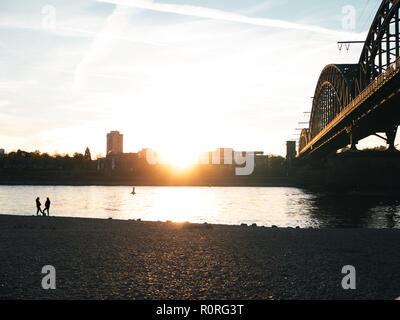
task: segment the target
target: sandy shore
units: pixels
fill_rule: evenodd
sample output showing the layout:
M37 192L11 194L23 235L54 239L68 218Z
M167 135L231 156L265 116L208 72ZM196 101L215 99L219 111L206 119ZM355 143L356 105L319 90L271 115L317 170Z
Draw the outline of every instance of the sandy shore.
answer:
M331 230L260 228L253 227L180 224L149 222L45 217L29 217L0 215L0 298L34 299L38 298L95 299L393 299L400 295L400 230ZM357 270L357 291L344 291L341 286L342 275L341 270L344 265L354 265ZM41 287L41 268L45 265L53 265L57 272L57 289L45 291Z

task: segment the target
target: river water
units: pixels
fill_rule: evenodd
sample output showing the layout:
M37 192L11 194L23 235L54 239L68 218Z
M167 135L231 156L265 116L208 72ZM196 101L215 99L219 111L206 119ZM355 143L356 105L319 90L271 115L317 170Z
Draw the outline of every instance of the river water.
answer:
M52 200L50 215L55 216L125 219L140 219L148 221L163 221L207 223L236 225L255 223L260 226L298 227L331 228L400 228L400 198L368 195L346 195L317 193L296 188L266 187L136 187L136 194L132 196L130 187L100 186L0 186L0 214L31 215L36 213L35 200L38 195L43 206L47 196Z

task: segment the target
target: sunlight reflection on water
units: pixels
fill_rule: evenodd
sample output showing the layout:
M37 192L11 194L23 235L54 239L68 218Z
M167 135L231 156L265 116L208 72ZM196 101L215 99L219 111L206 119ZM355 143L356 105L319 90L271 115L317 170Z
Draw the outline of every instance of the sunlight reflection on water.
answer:
M275 225L283 227L355 227L394 228L400 227L400 203L399 199L364 196L344 196L312 193L296 188L208 187L137 187L135 196L130 195L131 187L95 186L0 186L0 202L2 214L31 215L35 213L35 198L39 196L43 205L47 196L52 200L51 215L60 216L124 219L138 219L154 221L194 222L239 225L243 223L250 224L255 223L260 226L268 226Z

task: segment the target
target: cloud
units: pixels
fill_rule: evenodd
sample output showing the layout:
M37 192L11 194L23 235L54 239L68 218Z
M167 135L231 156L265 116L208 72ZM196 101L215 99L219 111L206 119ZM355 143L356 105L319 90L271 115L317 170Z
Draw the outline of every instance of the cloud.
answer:
M3 147L12 148L39 149L43 151L59 150L65 152L83 151L87 143L94 153L104 152L104 134L115 127L126 135L126 151L135 151L147 146L160 150L173 148L180 144L183 135L197 151L212 149L219 146L228 146L245 150L258 149L273 153L284 153L284 139L297 125L296 117L311 109L311 99L320 72L326 63L349 63L358 60L358 51L354 57L344 51L340 56L336 47L337 33L329 34L299 29L281 28L275 23L270 23L277 29L258 27L260 19L247 23L225 23L231 14L223 11L201 8L196 15L207 19L196 19L191 6L178 6L189 18L172 14L166 17L158 12L142 10L144 5L136 7L95 4L106 9L100 16L97 11L83 10L81 14L60 16L57 27L46 35L38 24L33 32L22 30L6 30L26 37L12 36L2 39L4 47L23 54L23 60L14 53L3 51L0 61L12 71L0 71L0 80L0 100L9 101L0 111L10 115L3 127L3 131L22 140L3 137ZM22 20L11 15L6 25L34 25L30 19ZM31 138L24 140L19 128L31 133ZM73 82L81 90L70 92ZM218 11L211 19L207 10ZM151 2L131 1L149 6ZM235 18L229 18L234 22L242 22ZM263 21L281 21L261 19ZM10 116L20 115L15 119Z
M11 104L9 100L0 100L0 108L9 106Z
M168 13L218 20L254 25L259 26L287 29L308 31L322 34L340 36L347 36L351 33L343 31L338 31L311 25L302 24L275 19L257 18L250 17L243 15L210 8L188 5L182 5L150 2L145 0L96 0L100 2L111 3L118 5L121 5L150 10Z
M14 92L21 88L22 87L33 86L37 84L36 81L24 81L26 80L18 81L12 80L8 80L6 81L0 81L0 89L2 92L3 93L8 91L10 92Z
M76 33L89 36L93 36L97 38L107 38L111 40L118 40L125 41L152 46L166 47L170 48L179 49L184 49L183 47L175 46L167 43L157 42L145 40L140 40L122 36L117 35L107 32L95 32L87 30L77 28L65 27L61 27L63 28L58 28L62 31L66 31L77 34Z
M90 47L82 61L77 66L75 72L75 77L73 86L74 90L79 90L84 84L86 74L89 66L101 60L102 58L107 56L113 49L113 42L116 42L115 36L121 34L125 28L129 25L129 17L138 12L138 10L123 6L117 5L113 12L105 21L101 32L96 37L90 46Z
M253 6L240 11L241 13L246 15L260 13L258 12L264 11L268 9L274 8L274 7L286 5L288 2L288 0L270 0L260 3L258 3Z
M41 32L54 35L56 36L72 38L103 38L111 40L124 41L151 46L172 48L177 49L185 49L185 48L162 42L157 42L153 41L136 39L131 37L122 36L115 32L109 32L103 25L103 29L100 32L89 30L95 28L86 26L77 27L77 25L81 25L83 21L68 21L64 23L58 23L55 28L45 29L41 26L36 24L14 19L8 17L7 19L0 19L0 28L17 29ZM5 44L0 41L0 46L3 50L12 51ZM71 25L75 25L72 28ZM14 52L18 54L18 51Z

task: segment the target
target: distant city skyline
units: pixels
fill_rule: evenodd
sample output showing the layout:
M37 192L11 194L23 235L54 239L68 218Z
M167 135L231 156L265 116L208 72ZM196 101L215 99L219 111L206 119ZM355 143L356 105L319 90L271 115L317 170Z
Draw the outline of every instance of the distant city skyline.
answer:
M83 150L89 145L93 155L105 154L104 134L114 127L124 134L125 151L130 152L149 147L165 155L179 153L193 159L201 152L228 146L236 150L262 150L269 154L286 155L286 140L298 138L294 134L299 122L304 121L303 112L311 110L311 100L320 71L328 63L356 63L362 47L356 45L339 53L336 42L340 40L364 40L380 1L341 0L327 3L314 0L220 1L168 0L105 0L41 1L3 0L0 5L0 147L7 151L16 150L68 153ZM354 6L356 18L352 27L342 28L347 6Z
M182 152L176 154L171 152L160 155L157 151L150 148L143 148L139 151L135 152L124 152L124 136L121 132L114 130L106 134L106 156L99 157L99 159L112 158L117 157L117 158L136 155L140 158L145 158L150 165L161 164L169 164L176 167L185 168L198 164L219 164L246 163L251 158L259 163L261 158L267 163L268 155L264 155L264 151L256 151L252 150L242 151L236 151L232 148L218 148L212 151L198 151L195 158L192 158L191 155L187 156Z

